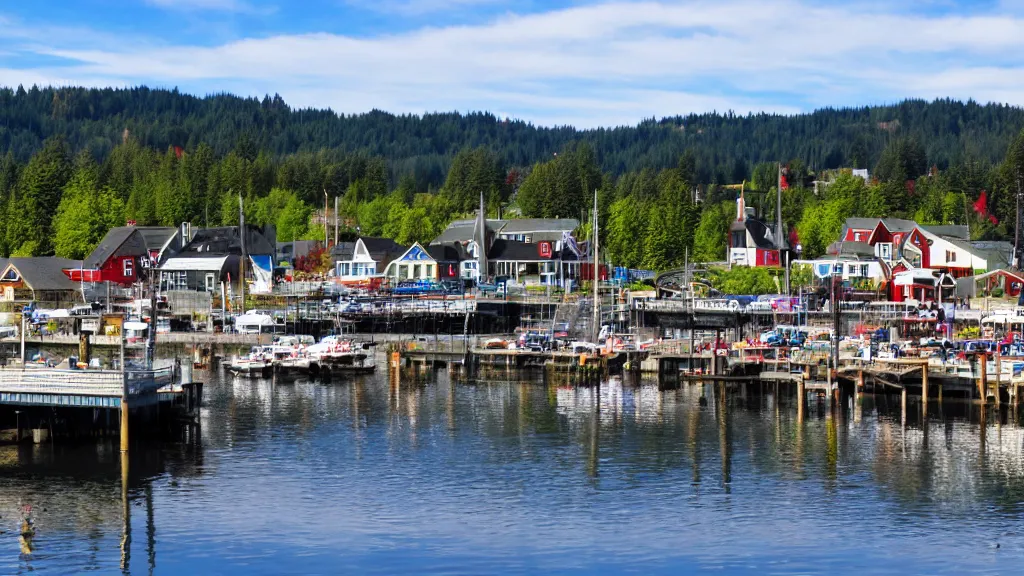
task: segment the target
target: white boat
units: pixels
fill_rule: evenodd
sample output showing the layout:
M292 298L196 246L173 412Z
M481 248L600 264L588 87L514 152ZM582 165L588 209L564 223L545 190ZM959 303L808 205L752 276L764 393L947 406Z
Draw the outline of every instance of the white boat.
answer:
M234 322L236 332L244 334L251 334L272 333L283 327L283 323L278 322L273 316L266 312L260 311L252 311L243 315L236 317Z
M250 350L249 354L233 358L226 368L234 374L241 376L261 378L271 376L273 367L272 356L263 346L255 346Z

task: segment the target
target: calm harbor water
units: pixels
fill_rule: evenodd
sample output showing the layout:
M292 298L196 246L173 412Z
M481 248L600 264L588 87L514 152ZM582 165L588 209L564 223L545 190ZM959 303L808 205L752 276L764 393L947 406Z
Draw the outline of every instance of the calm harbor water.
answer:
M901 423L899 398L866 398L860 412L848 406L833 416L825 406L811 405L801 421L791 395L732 390L724 398L710 385L660 392L654 384L612 381L598 389L546 386L539 381L452 382L444 371L428 377L405 375L396 389L383 374L333 384L250 381L209 374L200 434L180 442L133 448L129 489L130 523L125 541L117 441L0 448L0 574L118 573L144 574L525 573L685 573L702 571L730 574L866 573L905 574L1017 573L1024 564L1024 434L1013 416L990 408L982 431L978 407L947 400L941 410L933 403L924 427L912 402L906 427ZM38 532L26 555L16 529L22 505L31 505Z

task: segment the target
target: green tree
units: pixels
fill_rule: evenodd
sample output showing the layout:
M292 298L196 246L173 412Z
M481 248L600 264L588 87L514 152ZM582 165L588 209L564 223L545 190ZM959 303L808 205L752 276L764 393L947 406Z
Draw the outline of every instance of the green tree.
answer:
M52 242L53 238L51 225L55 207L59 205L62 191L71 175L72 169L69 159L67 146L63 138L55 137L47 141L39 152L33 156L21 173L15 194L8 206L7 245L13 249L22 248L19 252L24 253L27 249L22 246L31 243L32 256L52 253Z
M707 204L702 212L698 226L694 236L694 261L701 262L720 261L726 259L727 235L730 221L725 215L726 208L731 211L732 207L728 201L720 204Z

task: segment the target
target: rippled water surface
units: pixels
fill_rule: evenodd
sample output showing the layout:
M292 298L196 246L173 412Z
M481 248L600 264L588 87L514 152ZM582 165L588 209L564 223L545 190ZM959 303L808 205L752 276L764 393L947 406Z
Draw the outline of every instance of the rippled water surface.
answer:
M541 380L454 382L443 372L427 376L404 374L397 387L383 374L335 384L246 381L209 373L200 433L181 442L132 447L126 531L117 442L0 448L0 573L68 574L85 572L146 574L491 573L683 573L701 571L732 574L865 573L908 574L1019 573L1024 565L1024 436L1012 411L988 409L983 429L979 407L948 400L941 408L933 402L926 427L912 401L904 427L898 399L865 397L861 410L849 399L837 414L812 403L801 418L790 395L731 388L725 396L711 384L661 392L653 384L614 380L597 389L547 386ZM17 532L20 506L31 503L38 532L26 554Z

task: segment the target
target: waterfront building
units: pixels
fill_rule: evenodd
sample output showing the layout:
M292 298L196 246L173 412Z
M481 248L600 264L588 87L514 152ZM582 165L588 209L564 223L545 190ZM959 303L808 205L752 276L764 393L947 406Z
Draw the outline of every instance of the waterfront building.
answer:
M80 269L83 261L52 257L17 257L6 259L0 259L0 267L4 270L0 274L0 301L19 307L34 302L41 308L68 308L84 302L81 283L72 281L63 271L70 269Z
M384 270L385 277L394 285L401 282L410 281L425 281L432 282L437 280L437 263L427 250L416 241L403 254L389 263Z
M390 239L364 236L359 238L354 242L342 242L335 245L332 249L331 254L334 265L336 278L344 285L371 287L372 283L378 286L388 265L396 258L406 252L407 248Z
M239 227L200 228L186 245L159 265L160 291L174 290L219 293L222 282L237 295L241 288L242 257L243 253L242 238ZM245 276L253 280L252 292L270 292L272 280L273 260L276 252L273 241L256 228L246 226L244 239L246 259Z

